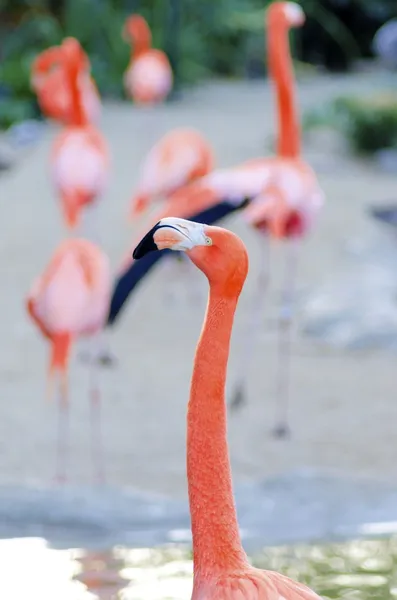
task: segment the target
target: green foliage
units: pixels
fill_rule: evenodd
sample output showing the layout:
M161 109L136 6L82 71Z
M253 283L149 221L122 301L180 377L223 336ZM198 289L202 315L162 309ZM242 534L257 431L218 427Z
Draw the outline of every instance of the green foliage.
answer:
M397 148L397 93L384 93L365 98L351 97L340 97L322 109L307 113L304 117L303 126L306 131L325 126L333 128L345 135L353 151L358 154L370 155L383 148Z
M0 101L0 129L6 129L15 123L36 117L34 105L28 100L9 98Z
M0 24L17 23L2 34L2 54L3 62L0 66L0 82L11 90L16 98L33 99L29 81L31 61L38 53L49 46L60 43L65 36L73 36L79 39L91 59L93 75L103 96L123 97L123 74L128 63L130 48L120 35L126 13L136 10L147 19L152 30L154 46L168 51L173 44L179 46L179 78L182 83L191 84L213 73L230 77L242 76L248 70L262 75L265 69L264 23L265 12L272 0L165 0L88 0L0 0ZM302 6L309 20L318 24L326 38L339 46L349 61L361 54L354 33L337 17L336 0L297 0ZM349 0L361 12L381 14L387 18L395 12L393 0ZM179 31L171 30L170 19L171 2L178 3L181 14ZM292 41L298 56L302 33L293 32Z

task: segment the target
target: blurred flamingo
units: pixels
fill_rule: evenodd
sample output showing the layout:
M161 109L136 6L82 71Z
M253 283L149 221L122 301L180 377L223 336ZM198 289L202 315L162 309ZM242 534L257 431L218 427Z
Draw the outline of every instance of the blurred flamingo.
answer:
M107 183L109 164L109 156L106 142L99 130L89 123L82 106L80 89L78 84L79 78L85 67L85 56L78 42L73 38L66 38L62 45L62 53L65 58L65 70L67 75L71 101L71 124L60 133L54 142L51 160L52 174L55 185L61 199L64 218L67 226L72 229L79 224L82 211L84 207L95 204Z
M138 104L151 105L163 102L170 92L173 84L173 73L168 59L164 51L151 48L152 38L147 21L140 15L134 14L127 18L123 30L123 38L131 44L133 49L130 63L125 73L124 82L127 94Z
M52 392L54 375L59 375L59 413L56 479L61 482L66 480L66 465L69 446L69 409L67 371L71 347L74 340L82 336L89 336L95 345L106 320L110 296L111 279L110 264L105 254L90 241L81 239L69 239L59 245L41 276L35 281L27 297L26 304L28 313L42 334L51 343L51 352L49 368L49 392ZM98 481L104 481L104 472L100 423L100 397L95 364L95 351L92 355L92 370L90 388L92 457Z
M209 296L205 319L195 355L187 417L187 474L193 545L193 585L192 600L320 600L319 596L307 587L277 572L257 569L250 565L241 543L233 491L226 431L225 385L231 335L237 303L248 272L248 255L243 242L233 233L224 229L172 217L161 220L147 233L134 250L134 258L139 259L153 251L166 249L185 251L196 266L202 271L209 281Z
M267 12L267 23L268 63L270 75L274 82L277 102L278 120L277 155L266 160L269 171L260 191L243 213L245 220L268 239L286 242L288 252L286 278L279 321L279 351L276 394L276 425L273 433L280 438L289 432L288 419L290 339L293 304L295 293L297 254L302 239L307 236L312 229L316 216L323 202L323 195L313 170L301 157L300 125L296 105L292 61L289 48L288 32L290 28L303 25L305 18L302 8L293 2L272 2ZM257 291L253 299L252 320L246 335L246 342L243 346L239 377L232 404L237 407L245 398L244 381L249 359L254 348L253 339L254 333L258 331L258 325L264 292L269 280L269 252L263 256L261 272L258 280ZM255 169L255 160L251 165Z
M142 164L141 175L131 206L131 217L135 218L143 213L147 209L151 202L160 198L166 198L180 188L210 172L214 167L214 154L210 144L199 131L192 128L177 128L164 135L152 148Z
M65 125L73 124L74 113L67 71L65 64L65 56L63 52L64 46L55 46L47 49L38 55L32 64L31 85L36 94L40 108L45 115ZM86 120L93 123L98 122L101 112L101 103L98 91L94 81L90 75L90 66L88 56L81 50L83 62L78 84L82 99L82 105Z

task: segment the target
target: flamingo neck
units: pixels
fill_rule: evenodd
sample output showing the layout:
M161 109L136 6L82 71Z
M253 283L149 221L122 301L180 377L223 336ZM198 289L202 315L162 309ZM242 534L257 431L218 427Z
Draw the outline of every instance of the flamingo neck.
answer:
M77 126L83 126L87 125L87 121L84 109L82 104L81 91L79 83L80 75L80 70L78 64L74 64L69 66L68 71L69 87L70 91L71 105L71 113L72 125Z
M146 43L145 45L139 44L134 44L134 45L131 52L131 57L134 61L135 60L150 50L150 45L146 46Z
M139 34L138 32L132 35L133 44L132 47L132 58L136 59L138 57L147 52L151 49L152 40L150 31L148 27L142 25L139 30Z
M227 442L225 392L224 392L231 333L238 298L226 298L210 287L209 301L202 332L198 344L195 358L187 420L187 476L193 540L193 556L195 575L212 575L216 572L241 568L247 565L247 559L241 544L232 487L231 472Z
M277 152L278 156L286 158L296 158L300 156L300 127L296 104L293 68L288 35L288 30L286 26L270 21L268 29L268 51L270 75L274 79L277 100L278 122L278 133Z

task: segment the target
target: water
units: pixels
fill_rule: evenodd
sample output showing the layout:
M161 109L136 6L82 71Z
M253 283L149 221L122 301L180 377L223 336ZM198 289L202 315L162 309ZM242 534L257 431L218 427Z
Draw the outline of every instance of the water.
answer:
M130 548L119 546L103 551L96 551L72 548L63 550L54 548L43 538L22 538L0 541L0 562L2 566L0 580L0 597L9 600L24 600L40 598L40 600L149 600L189 600L192 587L192 567L190 550L184 546L171 545L160 548ZM252 557L252 563L259 567L279 571L310 586L323 597L333 599L385 600L397 597L397 536L386 539L358 540L335 544L268 547Z
M178 500L128 489L71 486L57 487L36 484L20 486L3 483L0 487L0 592L0 597L9 600L118 600L177 600L190 598L192 579L189 512L186 499ZM319 593L329 598L389 598L397 594L397 535L388 539L361 539L370 536L392 536L397 533L397 488L392 484L343 476L340 472L319 472L309 469L302 469L278 477L236 485L236 498L243 544L257 566L280 571L313 587ZM324 539L335 543L322 545ZM264 543L273 547L263 549Z
M126 488L78 486L8 485L4 481L0 488L0 538L43 538L55 547L111 548L118 545L132 548L153 547L171 543L191 543L189 508L186 498L176 499ZM321 471L305 468L264 480L240 482L234 487L241 535L247 551L254 555L263 546L264 540L269 545L294 544L308 541L315 542L353 538L380 533L385 535L397 532L397 487L392 483L351 477L337 471Z
M0 487L0 590L0 597L9 600L118 600L186 600L190 598L192 582L192 568L190 548L190 526L187 502L125 489L77 487L14 486L3 483ZM324 597L350 599L386 599L397 595L397 488L391 484L345 477L336 472L320 473L307 468L264 481L236 485L236 497L243 544L256 566L279 571L308 584Z

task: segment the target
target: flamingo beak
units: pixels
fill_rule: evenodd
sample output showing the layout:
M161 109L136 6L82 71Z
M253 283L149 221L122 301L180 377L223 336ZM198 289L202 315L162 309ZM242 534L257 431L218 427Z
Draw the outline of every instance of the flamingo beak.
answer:
M205 234L204 225L186 220L169 217L161 220L148 232L134 250L133 257L136 260L141 258L150 252L158 250L170 249L177 251L187 251L197 246L205 246L212 245L212 240Z

